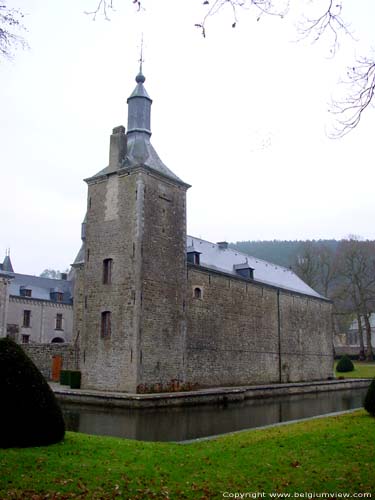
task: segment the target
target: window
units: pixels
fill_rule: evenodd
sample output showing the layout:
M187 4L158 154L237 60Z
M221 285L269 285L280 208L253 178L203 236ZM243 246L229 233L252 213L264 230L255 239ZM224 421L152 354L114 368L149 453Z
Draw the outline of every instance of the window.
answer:
M103 262L103 284L110 284L112 280L112 272L113 260L111 259L105 259Z
M30 336L28 335L23 334L22 337L22 343L24 344L28 344L29 342L29 340Z
M202 292L201 288L197 287L195 287L194 290L194 298L197 299L201 299L202 297Z
M111 312L109 311L105 311L101 313L101 337L103 338L110 337L111 333Z
M32 290L30 289L26 289L28 288L21 287L20 290L20 295L23 297L32 297Z
M188 262L195 265L200 265L200 252L192 251L188 251L187 254L187 262Z
M61 330L64 328L62 327L63 321L63 315L59 313L56 316L56 324L55 329L57 330Z
M24 310L23 313L23 327L30 327L31 325L31 311L29 310Z
M64 293L63 292L59 292L53 291L50 293L50 297L52 301L59 302L63 302L64 297Z

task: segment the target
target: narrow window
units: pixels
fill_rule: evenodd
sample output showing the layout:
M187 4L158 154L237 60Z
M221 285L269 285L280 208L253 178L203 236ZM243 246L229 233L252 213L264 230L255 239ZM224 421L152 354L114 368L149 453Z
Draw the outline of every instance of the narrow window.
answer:
M110 284L112 281L112 272L113 260L111 259L107 259L103 260L103 284Z
M201 299L202 297L202 292L201 288L197 287L195 287L194 290L194 298L197 299Z
M28 344L29 342L29 340L30 336L28 335L23 334L22 337L22 343L24 344Z
M84 308L87 309L87 295L85 295L84 298Z
M30 327L31 325L31 311L29 310L24 310L23 313L23 327Z
M58 313L57 315L56 313L56 324L55 328L56 330L60 330L64 329L62 327L63 319L63 315Z
M111 333L111 312L109 311L105 311L101 313L101 337L103 338L110 337Z

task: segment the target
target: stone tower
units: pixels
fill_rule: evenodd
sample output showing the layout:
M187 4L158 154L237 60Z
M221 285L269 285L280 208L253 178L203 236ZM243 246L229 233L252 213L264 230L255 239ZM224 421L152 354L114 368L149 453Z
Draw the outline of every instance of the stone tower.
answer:
M78 292L75 305L80 348L80 360L83 387L103 390L141 392L168 386L175 380L184 381L185 365L184 355L186 330L185 309L186 279L186 191L189 186L181 180L162 163L150 141L151 134L150 119L152 101L144 88L145 78L141 71L136 78L137 85L128 100L128 129L121 126L115 128L110 138L109 166L86 180L88 187L87 213L82 230L83 247L76 261L76 287Z

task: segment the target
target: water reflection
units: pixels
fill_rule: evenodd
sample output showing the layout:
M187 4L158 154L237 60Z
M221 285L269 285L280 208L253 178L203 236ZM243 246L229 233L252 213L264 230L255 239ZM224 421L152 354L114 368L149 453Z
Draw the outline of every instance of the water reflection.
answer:
M303 418L362 407L366 389L356 389L315 394L297 395L261 400L249 400L242 403L234 403L226 405L208 405L192 407L141 409L105 409L101 407L84 406L69 404L62 404L67 428L69 430L90 434L105 435L148 441L179 441L220 434Z

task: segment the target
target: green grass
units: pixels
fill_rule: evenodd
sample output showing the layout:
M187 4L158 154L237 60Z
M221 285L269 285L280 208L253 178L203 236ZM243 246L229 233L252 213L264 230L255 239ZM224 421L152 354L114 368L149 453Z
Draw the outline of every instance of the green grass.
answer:
M338 361L335 361L335 373L336 377L353 378L375 378L375 362L369 362L353 361L354 367L355 367L354 371L350 372L340 372L340 373L336 371L336 366Z
M0 450L0 499L30 499L34 500L78 498L99 499L123 498L128 499L208 499L223 498L222 492L375 492L375 420L361 410L351 414L312 420L295 424L248 432L187 445L164 443L151 443L71 433L67 433L65 442L47 447Z

